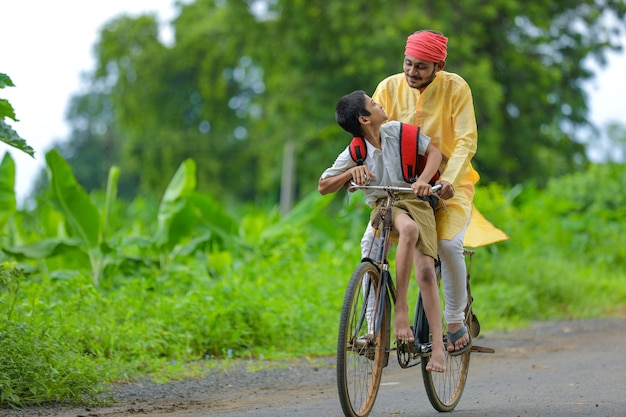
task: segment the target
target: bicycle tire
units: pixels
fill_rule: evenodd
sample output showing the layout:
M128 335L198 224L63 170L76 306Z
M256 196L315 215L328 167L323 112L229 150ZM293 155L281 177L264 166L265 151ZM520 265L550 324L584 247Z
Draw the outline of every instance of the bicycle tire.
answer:
M446 353L446 369L444 373L426 371L426 367L430 359L430 356L423 358L421 363L422 367L422 375L426 393L429 400L434 409L440 412L448 412L453 410L458 405L464 390L468 375L470 359L470 349L463 354L453 356ZM420 314L422 318L418 323L427 323L423 309L418 302L418 308L422 308ZM446 341L444 337L444 346L446 346ZM472 326L468 322L467 326Z
M340 317L337 351L337 383L339 397L342 409L346 417L366 417L371 411L379 390L383 368L387 365L389 356L390 308L390 302L385 287L381 294L381 272L373 263L365 261L360 264L351 277L345 296ZM363 283L369 279L377 299L377 305L384 305L381 321L376 334L368 339L368 324L365 316L368 300L365 295L365 289ZM366 343L356 343L365 337ZM371 322L370 329L374 328ZM377 313L372 316L378 317Z

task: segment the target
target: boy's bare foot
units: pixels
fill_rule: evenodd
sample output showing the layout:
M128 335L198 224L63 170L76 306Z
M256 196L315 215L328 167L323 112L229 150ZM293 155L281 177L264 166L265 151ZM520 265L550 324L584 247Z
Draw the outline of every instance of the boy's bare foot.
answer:
M414 340L413 333L408 321L408 316L406 312L404 314L400 313L400 314L396 313L394 319L394 332L396 338L402 341L413 342Z
M439 348L433 347L433 352L432 350L431 356L425 369L430 372L437 372L444 373L446 368L445 365L445 354L442 346Z
M458 338L453 340L449 336L448 339L447 348L448 352L452 352L459 351L466 347L470 342L470 337L467 331L461 334ZM463 323L452 323L448 325L448 331L449 335L457 333L460 330L465 326Z

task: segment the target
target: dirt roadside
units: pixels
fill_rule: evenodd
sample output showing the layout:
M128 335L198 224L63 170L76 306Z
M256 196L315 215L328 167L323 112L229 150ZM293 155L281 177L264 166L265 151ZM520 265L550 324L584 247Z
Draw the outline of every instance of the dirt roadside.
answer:
M336 400L334 356L302 361L261 363L241 362L226 370L213 372L205 378L161 384L147 382L113 386L108 394L114 401L114 405L106 407L74 407L51 405L14 410L0 410L0 417L123 417L177 415L197 415L193 412L200 412L204 415L228 415L266 409L277 406L298 405L305 409L306 405ZM607 335L611 335L610 344L619 344L622 352L626 350L626 318L612 318L581 321L561 321L536 323L527 329L511 332L501 332L482 335L474 343L495 348L496 354L487 356L480 354L480 360L486 362L483 366L491 368L491 379L505 381L509 378L507 369L500 364L531 357L540 358L549 353L575 351L582 349L597 349L607 342ZM398 372L391 367L386 373Z

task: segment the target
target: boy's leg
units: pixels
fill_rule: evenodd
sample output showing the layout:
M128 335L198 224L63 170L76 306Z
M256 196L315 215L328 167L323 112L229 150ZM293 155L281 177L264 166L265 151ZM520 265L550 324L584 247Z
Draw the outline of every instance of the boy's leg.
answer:
M414 340L413 333L409 325L407 297L408 288L413 261L414 252L416 251L415 247L419 234L419 230L417 224L405 213L400 213L395 215L393 220L394 228L399 232L399 238L397 247L395 260L396 278L396 298L394 320L394 332L396 337L400 340L408 341L412 342Z
M433 258L415 249L415 275L419 286L426 315L429 325L432 337L432 351L430 360L426 368L427 371L441 372L445 372L445 355L444 351L442 321L441 307Z
M448 332L454 333L464 326L464 311L467 304L466 269L463 241L466 229L465 228L450 240L438 240L438 250L441 263L445 302L445 308L444 315L448 328ZM470 342L469 335L465 334L456 341L455 345L449 344L448 351L460 350Z

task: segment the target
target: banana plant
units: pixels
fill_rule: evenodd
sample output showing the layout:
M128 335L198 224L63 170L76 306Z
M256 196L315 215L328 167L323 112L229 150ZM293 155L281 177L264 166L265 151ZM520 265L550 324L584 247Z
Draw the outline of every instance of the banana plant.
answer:
M74 264L85 262L84 266L92 271L94 283L98 286L106 268L125 268L130 265L153 265L153 255L157 254L161 269L166 269L169 263L178 256L187 256L204 247L206 243L218 239L237 243L236 235L239 224L223 207L206 196L196 193L196 162L191 159L183 161L167 188L161 200L156 220L156 232L153 237L113 235L110 223L117 196L117 186L120 173L118 167L112 167L109 173L104 204L100 211L77 181L69 165L55 149L45 154L50 181L50 201L54 209L61 214L62 220L56 236L28 244L1 248L4 252L18 259L43 260L57 256L66 256ZM14 196L11 175L7 174L0 183L0 201L7 200L6 208L0 209L0 221L4 212L10 213ZM125 253L126 245L134 246L143 254L139 257ZM5 162L0 168L0 173L11 173L10 164ZM76 256L77 251L84 255Z
M101 241L100 216L97 208L91 201L85 190L79 185L74 176L69 165L63 158L57 150L52 150L45 154L50 181L51 201L54 207L63 214L74 235L88 255L95 284L98 285L102 271L102 264L103 258L100 246Z
M51 150L45 155L50 182L50 200L54 208L62 214L69 233L61 232L58 237L44 239L23 245L3 248L5 252L19 259L45 259L50 257L73 253L77 250L86 253L93 276L94 283L98 285L103 272L104 260L102 244L106 236L109 213L116 194L119 171L115 166L110 170L107 188L107 197L102 217L84 189L77 182L70 167L57 150ZM7 187L0 185L0 199L4 200L9 193Z

